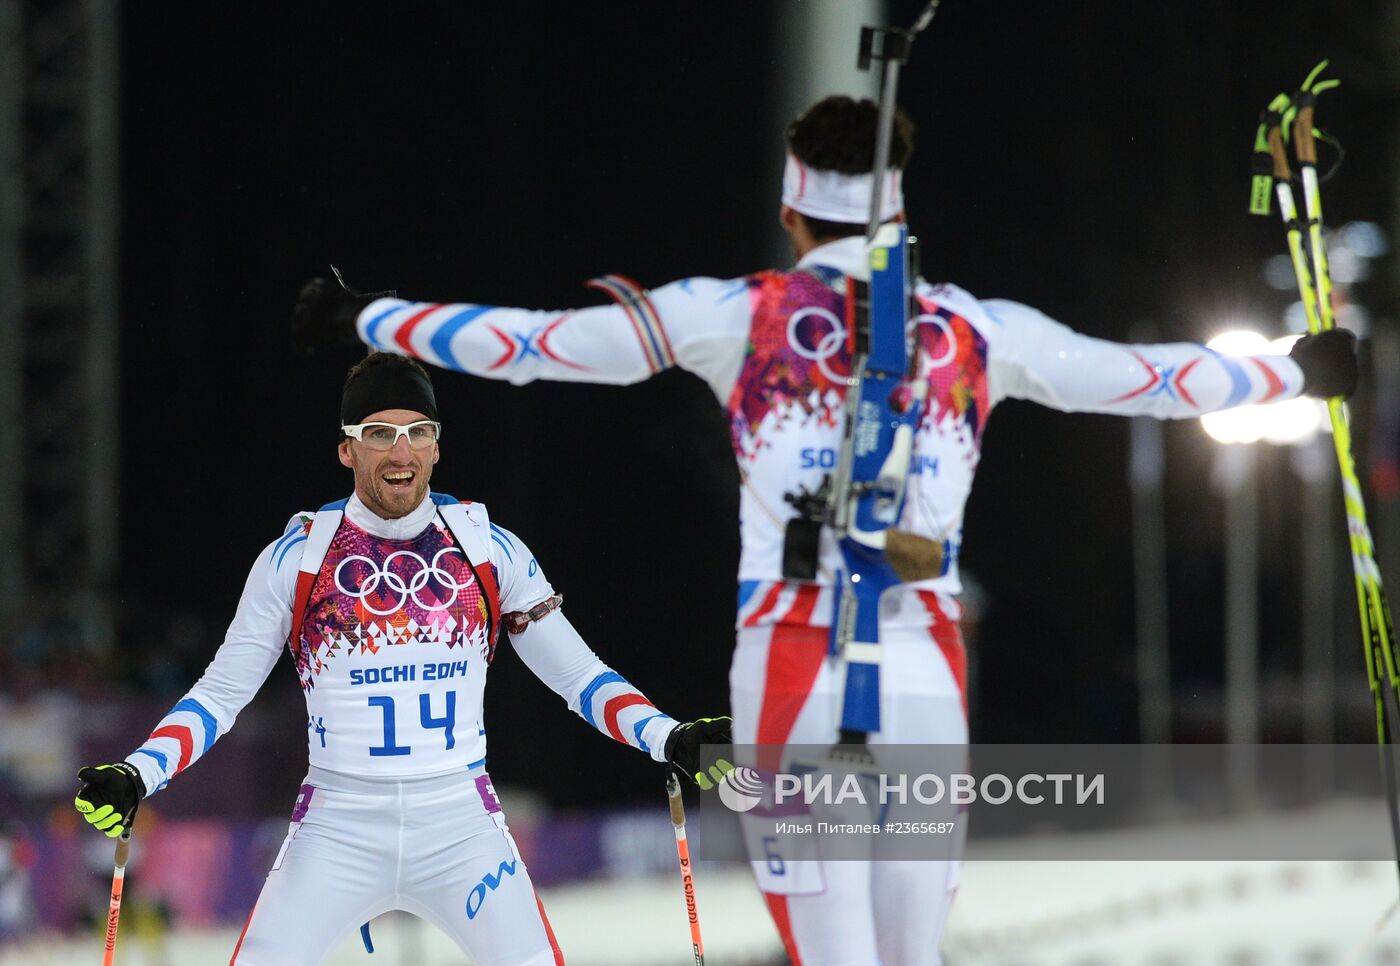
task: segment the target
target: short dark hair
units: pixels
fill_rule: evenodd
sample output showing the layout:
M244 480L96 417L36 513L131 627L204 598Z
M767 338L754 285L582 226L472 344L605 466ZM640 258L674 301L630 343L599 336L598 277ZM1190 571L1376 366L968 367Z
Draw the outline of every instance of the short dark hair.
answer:
M427 370L415 359L393 353L380 351L373 351L350 368L343 383L347 384L364 370L387 364L402 365L416 371L431 383L431 379Z
M858 100L844 95L833 95L820 100L790 122L785 133L788 151L807 167L849 174L863 174L873 171L879 105L869 99ZM902 169L907 166L913 151L914 125L901 109L896 109L889 159L890 166ZM865 225L826 221L798 213L815 239L846 237L865 233Z

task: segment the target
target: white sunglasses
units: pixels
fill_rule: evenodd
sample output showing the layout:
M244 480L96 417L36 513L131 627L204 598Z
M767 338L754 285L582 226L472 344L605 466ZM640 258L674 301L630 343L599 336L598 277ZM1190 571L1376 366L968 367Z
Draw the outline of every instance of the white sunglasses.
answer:
M406 437L412 450L426 449L440 438L441 423L430 420L422 420L404 426L383 422L370 422L341 426L342 430L347 437L357 440L370 449L378 451L388 451L395 446L400 437Z

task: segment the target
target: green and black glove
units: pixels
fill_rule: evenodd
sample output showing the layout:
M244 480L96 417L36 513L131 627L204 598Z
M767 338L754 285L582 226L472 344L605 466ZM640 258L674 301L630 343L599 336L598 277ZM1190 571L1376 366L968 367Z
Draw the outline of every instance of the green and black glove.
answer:
M705 718L680 724L672 730L666 741L665 748L666 759L675 772L683 776L703 790L709 790L722 781L727 774L734 769L734 765L725 759L719 759L707 769L702 770L700 760L701 746L707 744L732 744L731 718L727 717Z
M140 802L146 796L147 791L137 769L126 761L112 764L84 767L78 772L77 779L84 783L75 800L75 806L88 822L110 837L117 837L130 826Z

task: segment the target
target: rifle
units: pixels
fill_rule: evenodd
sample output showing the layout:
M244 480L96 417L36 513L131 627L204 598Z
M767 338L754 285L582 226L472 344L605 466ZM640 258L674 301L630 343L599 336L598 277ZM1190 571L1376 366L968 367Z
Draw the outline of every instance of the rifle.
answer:
M852 363L847 392L844 434L835 471L827 487L827 518L836 535L845 567L837 572L830 649L844 664L846 671L840 725L841 745L865 746L869 732L880 730L880 663L879 603L882 592L902 581L887 559L888 534L897 522L904 506L914 431L922 417L928 382L917 377L917 355L911 349L910 319L917 311L913 297L912 253L915 242L903 223L879 224L893 131L899 70L908 60L914 38L932 21L940 0L931 0L911 29L862 27L859 68L867 71L875 60L883 63L870 215L866 238L870 269L868 287L853 281L854 321L848 336Z

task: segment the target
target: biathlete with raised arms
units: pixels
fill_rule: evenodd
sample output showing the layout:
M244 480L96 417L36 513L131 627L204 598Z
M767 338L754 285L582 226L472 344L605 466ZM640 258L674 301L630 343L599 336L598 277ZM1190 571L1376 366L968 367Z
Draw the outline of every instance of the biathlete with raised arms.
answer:
M140 801L161 789L210 750L265 680L285 643L291 651L306 699L310 769L297 797L289 831L231 959L238 966L298 966L320 962L344 934L382 912L405 909L440 927L477 963L543 966L564 961L509 831L489 778L482 701L487 674L503 630L528 668L597 730L693 777L701 743L729 741L728 718L677 724L591 651L559 609L562 601L521 539L490 520L486 507L429 491L441 426L431 382L420 364L396 355L375 352L352 369L342 391L340 461L354 472L354 495L312 513L299 513L256 560L224 642L200 680L124 762L82 769L76 805L89 822L113 837L129 826Z
M737 638L730 679L735 740L743 745L830 745L838 740L841 665L828 655L833 575L843 562L830 528L822 528L814 579L799 578L784 569L785 529L798 513L787 497L813 491L837 463L850 365L847 304L851 280L869 277L863 234L871 202L877 108L873 102L830 96L790 123L779 218L792 243L796 267L730 279L692 277L643 293L617 275L596 281L618 304L559 312L357 296L319 279L303 288L293 319L293 338L301 346L359 340L448 369L519 384L539 379L612 384L635 384L666 368L682 367L704 378L727 411L742 486ZM925 413L915 435L907 498L898 530L935 542L943 551L931 573L887 591L881 605L881 730L869 736L873 743L962 743L967 741L965 656L960 634L958 557L964 512L989 415L1003 398L1028 399L1061 411L1185 418L1240 405L1351 393L1356 379L1354 340L1344 331L1304 337L1287 356L1224 357L1198 344L1127 345L1086 337L1020 303L980 300L952 285L920 282L910 336L917 346L919 378L929 380ZM936 965L940 938L958 878L957 861L783 862L755 854L753 868L793 963ZM912 150L912 127L901 115L896 126L882 220L903 220L901 176Z

